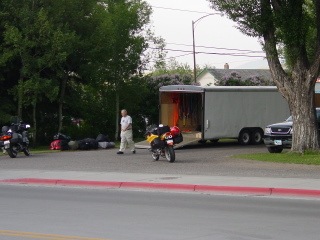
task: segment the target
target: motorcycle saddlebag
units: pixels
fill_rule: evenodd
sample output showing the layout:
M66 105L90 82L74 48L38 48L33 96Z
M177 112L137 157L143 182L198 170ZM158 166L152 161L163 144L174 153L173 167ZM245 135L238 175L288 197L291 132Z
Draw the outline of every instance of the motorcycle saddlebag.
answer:
M170 132L170 127L168 126L164 126L162 127L158 127L157 135L161 136L161 135L165 133Z
M19 143L23 142L22 141L22 135L17 133L12 133L12 137L10 141L11 141L12 144Z
M174 144L178 144L182 142L183 141L183 137L182 134L179 134L179 135L173 138L173 140Z
M154 149L163 147L165 145L163 140L162 142L159 137L155 138L151 143L151 147L154 148Z

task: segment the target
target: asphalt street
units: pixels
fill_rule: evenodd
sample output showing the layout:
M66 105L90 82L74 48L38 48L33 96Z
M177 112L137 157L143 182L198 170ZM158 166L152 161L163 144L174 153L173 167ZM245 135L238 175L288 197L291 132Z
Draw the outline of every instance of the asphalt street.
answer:
M21 154L14 160L4 155L0 154L0 168L3 170L30 170L73 171L104 172L135 173L158 174L210 175L215 176L262 177L291 178L307 178L320 179L320 166L301 165L264 162L230 158L229 156L237 154L256 153L267 152L267 150L263 145L255 146L241 146L236 143L221 143L214 145L208 143L202 146L190 146L176 151L176 162L172 163L168 163L164 158L159 161L153 161L148 151L144 149L138 149L137 154L133 154L128 151L121 155L116 155L117 149L90 151L60 152L33 154L28 157Z
M212 195L156 192L105 190L98 189L22 186L0 185L0 239L12 240L23 239L67 239L73 236L89 239L96 238L118 240L131 240L135 239L144 240L184 240L188 239L207 240L261 240L272 239L283 240L319 239L320 200L288 199L257 197L216 196Z

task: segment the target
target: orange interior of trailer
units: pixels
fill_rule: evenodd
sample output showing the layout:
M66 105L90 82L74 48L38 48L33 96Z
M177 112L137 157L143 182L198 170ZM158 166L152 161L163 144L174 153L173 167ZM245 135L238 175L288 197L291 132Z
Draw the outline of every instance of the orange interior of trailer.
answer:
M165 125L173 126L177 126L183 131L201 131L202 119L202 115L201 111L202 105L202 93L184 93L168 92L164 92L160 94L161 108L161 123Z

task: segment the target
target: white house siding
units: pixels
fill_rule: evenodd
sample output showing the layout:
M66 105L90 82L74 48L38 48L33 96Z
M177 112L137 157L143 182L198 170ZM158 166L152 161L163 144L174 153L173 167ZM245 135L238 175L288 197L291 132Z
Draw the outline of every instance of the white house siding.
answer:
M198 75L197 82L202 86L211 86L209 85L214 86L216 81L216 80L212 74L207 71L205 72L203 72L199 77Z

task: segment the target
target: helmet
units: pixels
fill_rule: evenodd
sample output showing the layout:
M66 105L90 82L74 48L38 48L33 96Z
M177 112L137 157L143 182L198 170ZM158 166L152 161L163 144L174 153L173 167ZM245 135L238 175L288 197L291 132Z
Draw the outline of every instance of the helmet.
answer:
M174 126L170 128L170 131L171 133L174 137L180 135L181 131L180 130L177 126Z

